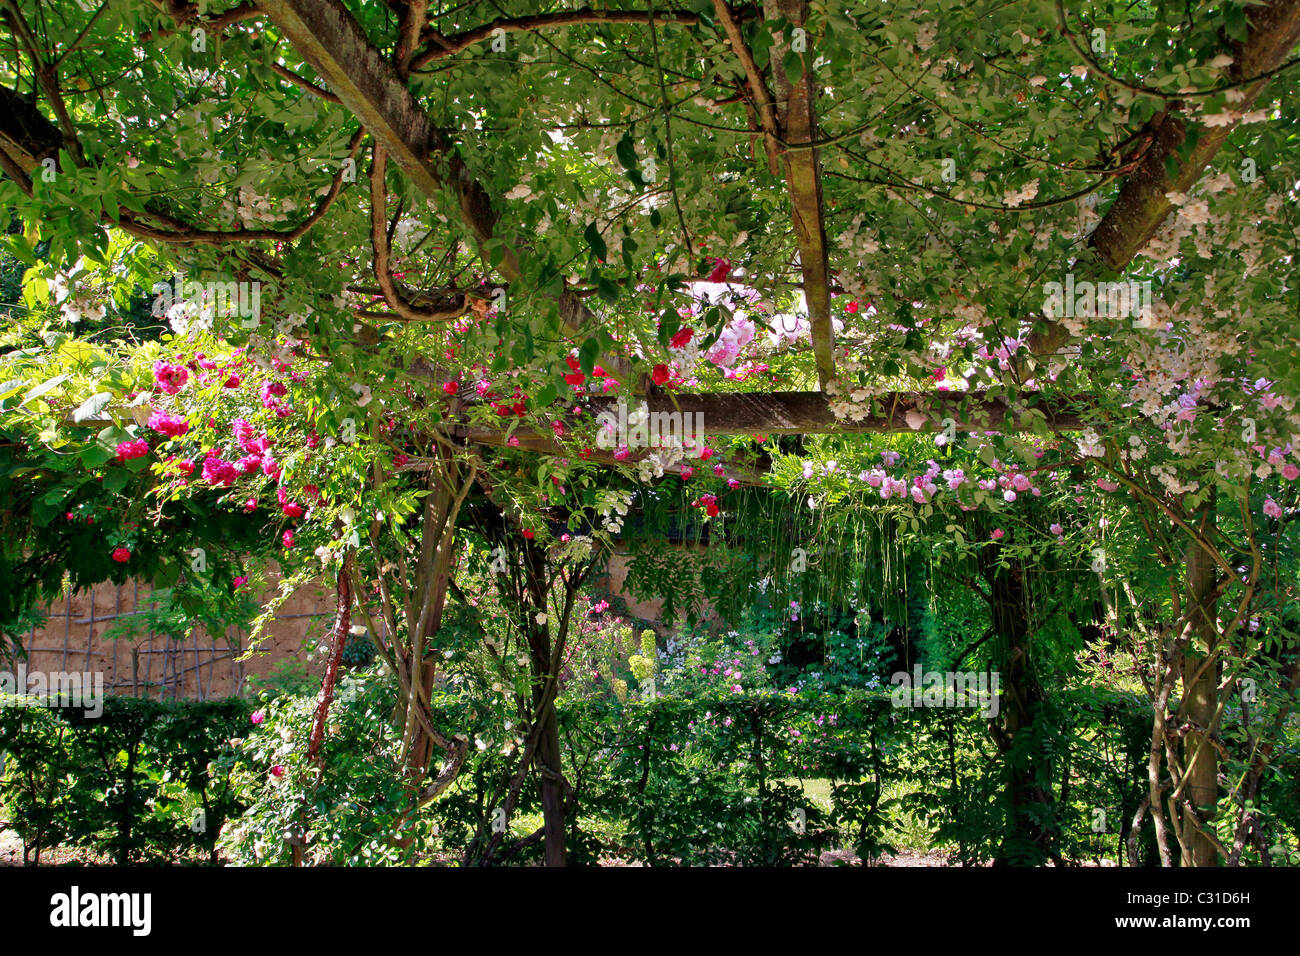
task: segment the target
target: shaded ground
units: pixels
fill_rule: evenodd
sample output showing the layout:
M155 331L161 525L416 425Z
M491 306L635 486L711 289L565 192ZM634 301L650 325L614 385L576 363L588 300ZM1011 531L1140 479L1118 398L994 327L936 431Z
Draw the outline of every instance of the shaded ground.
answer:
M930 851L925 853L903 852L895 856L886 856L873 865L888 867L943 867L948 865L947 857L942 851ZM41 865L95 865L109 863L83 851L75 849L58 848L42 853ZM23 867L21 839L12 830L2 830L0 834L0 867ZM862 863L851 851L829 851L822 855L821 866L845 865L858 866ZM601 860L601 866L622 867L640 867L642 863L610 858Z
M111 861L101 859L86 851L75 848L57 848L42 852L39 865L63 865L70 864L87 865L107 864ZM24 867L22 840L14 831L0 828L0 867Z

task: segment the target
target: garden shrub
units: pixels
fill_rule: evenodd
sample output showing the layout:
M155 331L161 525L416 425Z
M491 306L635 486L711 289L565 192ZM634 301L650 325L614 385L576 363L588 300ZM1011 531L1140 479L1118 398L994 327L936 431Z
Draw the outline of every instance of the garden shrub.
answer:
M408 805L394 724L395 686L374 667L341 677L318 768L305 759L316 696L304 693L207 704L107 698L102 718L39 708L0 708L0 746L8 755L0 787L5 812L32 859L57 846L79 847L121 863L224 858L238 865L281 865L291 862L298 845L305 863L347 865L459 859L491 825L497 782L512 764L500 747L474 748L453 788L399 830ZM894 709L886 691L721 693L695 685L687 668L670 696L583 695L562 699L558 712L579 802L569 817L571 861L584 864L607 856L654 865L790 865L813 862L824 849L851 848L866 861L888 851L892 812L915 813L936 846L950 848L962 862L983 862L997 855L1010 828L1001 766L979 713L946 709ZM1054 747L1055 794L1050 825L1065 860L1118 851L1120 832L1139 801L1136 767L1145 750L1141 702L1126 695L1082 689L1061 695L1027 745ZM488 737L492 717L453 693L435 696L435 720ZM539 808L535 786L526 785L514 813L512 838L526 835ZM811 780L827 781L827 801L803 786ZM512 860L527 863L540 852L534 843ZM1104 809L1108 827L1096 831L1097 808Z
M876 753L890 732L888 697L881 695L834 696L819 694L790 695L767 692L696 698L663 697L629 704L580 702L561 707L561 720L567 724L587 723L589 739L599 741L593 752L575 756L575 764L587 760L594 769L583 779L585 814L619 819L635 839L605 850L653 864L701 864L776 865L815 862L818 851L842 844L841 829L850 834L860 853L876 853L880 807L864 796L878 786L868 778L877 767ZM830 808L807 795L799 781L827 777L845 784L833 790Z
M365 673L341 675L330 711L320 769L309 765L307 758L308 739L317 701L313 695L265 697L252 716L248 733L235 742L232 776L247 806L243 815L223 832L222 849L233 863L241 865L287 865L293 861L295 845L302 847L304 862L337 865L372 865L401 862L426 846L430 834L427 827L410 832L411 844L404 849L388 841L405 805L405 794L392 719L396 696L394 683Z

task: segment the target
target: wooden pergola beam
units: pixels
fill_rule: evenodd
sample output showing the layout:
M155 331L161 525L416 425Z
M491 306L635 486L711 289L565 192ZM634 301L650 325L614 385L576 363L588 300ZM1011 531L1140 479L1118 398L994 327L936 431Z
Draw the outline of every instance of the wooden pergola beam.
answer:
M469 178L446 133L437 130L394 67L372 43L348 10L336 0L265 0L259 4L292 45L326 81L339 100L382 145L423 194L437 201L451 188L459 201L461 218L481 243L492 239L495 220L488 197L480 185ZM518 278L517 260L502 261L502 274Z
M1165 194L1192 189L1237 124L1199 128L1196 144L1184 157L1178 154L1187 138L1189 121L1179 109L1171 108L1150 119L1141 134L1152 142L1139 166L1126 178L1119 193L1088 241L1102 267L1121 273L1158 230L1174 208ZM1228 51L1234 58L1227 76L1235 83L1266 74L1282 65L1300 40L1300 0L1272 0L1262 6L1248 8L1249 28L1246 40L1232 44ZM1029 344L1035 354L1051 354L1065 344L1068 334L1062 325L1050 321L1044 334L1032 336ZM1232 107L1243 112L1251 108L1268 83L1267 77L1241 87L1243 98ZM1172 160L1173 172L1167 170Z
M821 392L802 391L755 394L735 393L653 394L644 400L649 415L679 415L669 433L692 432L696 437L729 435L854 434L953 431L1032 431L1034 423L1060 433L1084 427L1075 403L1049 399L1032 407L1043 418L1031 423L1029 411L1011 409L1004 399L990 399L986 392L895 392L878 396L884 410L858 421L837 419ZM557 441L553 432L518 429L511 433L496 427L456 426L450 430L462 442L506 448L512 439L518 449L545 455L574 457L575 448ZM751 464L724 462L722 476L747 485L760 485L770 462L762 455ZM619 399L602 397L589 400L583 417L619 414ZM685 467L712 475L713 464L688 459L664 468L667 474L681 474ZM614 448L587 448L586 461L614 466ZM631 447L620 463L636 462L647 457L653 448ZM628 403L626 414L641 403Z
M782 158L792 209L792 215L809 318L811 343L822 390L835 378L833 327L831 313L831 282L825 222L820 153L814 148L784 150ZM819 138L816 108L817 86L812 67L811 42L802 53L803 73L797 81L791 82L783 64L784 42L780 40L771 51L771 69L775 80L777 111L783 140L787 146L803 146ZM807 19L808 0L767 0L765 11L767 18L784 18L801 30Z
M471 176L450 133L435 126L399 74L396 66L372 45L361 26L338 0L262 0L259 5L294 47L328 83L342 105L358 119L426 196L438 203L450 192L456 201L458 216L482 246L492 243L501 256L495 268L511 282L523 279L518 252L510 241L496 233L497 217L485 188ZM560 318L571 331L599 325L599 321L574 292L566 289L559 293L557 302ZM626 376L629 364L618 356L602 356L604 366Z
M807 47L802 53L803 73L797 81L791 83L782 59L789 46L778 36L769 54L775 91L770 89L741 32L737 14L725 0L714 0L715 14L733 52L743 68L754 110L762 129L771 172L776 175L778 159L784 170L810 325L810 338L822 390L835 378L829 251L826 236L819 150L805 146L818 138L816 107L817 88ZM764 15L768 20L786 19L801 31L808 14L808 0L765 0Z
M1089 243L1106 267L1121 272L1154 235L1174 207L1165 196L1169 191L1186 192L1195 184L1236 125L1202 127L1194 147L1184 159L1177 159L1177 151L1187 139L1188 121L1179 110L1169 110L1150 119L1145 132L1153 136L1153 145L1140 166L1127 177L1119 194L1091 236ZM1274 0L1266 6L1246 8L1251 23L1246 41L1233 44L1230 51L1235 60L1227 72L1230 82L1238 82L1269 72L1282 64L1290 51L1300 42L1300 0ZM1269 81L1263 78L1242 88L1243 100L1232 107L1243 112L1251 108ZM1176 167L1172 176L1166 172L1166 163L1174 156Z
M708 435L858 434L944 431L946 418L952 420L953 431L1030 431L1045 424L1050 431L1074 431L1084 426L1078 410L1080 403L1045 399L1030 408L1014 409L1002 398L989 398L986 392L891 392L876 397L882 410L857 421L837 418L823 393L810 391L755 393L654 393L644 400L650 415L698 415L699 431ZM505 438L501 429L474 427L459 430L465 440L499 445ZM618 416L619 399L600 397L586 402L590 414ZM515 431L521 445L547 438L532 431ZM629 413L640 403L627 402Z
M460 439L474 444L503 448L512 447L533 453L572 459L577 456L572 445L564 445L551 434L544 434L529 430L518 430L510 437L506 432L483 429L452 428L452 433ZM721 474L715 474L713 469L718 464L717 459L705 462L694 459L686 459L664 467L665 475L682 475L685 468L713 477L736 480L745 485L761 485L770 462L765 455L759 455L754 467L745 467L732 462L723 463ZM583 459L592 463L609 466L634 464L648 457L651 449L633 449L622 459L615 459L613 449L590 448ZM509 437L517 438L517 446L508 446Z

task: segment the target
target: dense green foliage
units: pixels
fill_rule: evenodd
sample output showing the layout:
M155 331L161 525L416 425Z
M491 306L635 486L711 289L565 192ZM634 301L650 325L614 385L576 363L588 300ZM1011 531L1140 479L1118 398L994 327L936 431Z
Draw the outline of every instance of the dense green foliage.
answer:
M250 707L239 698L215 703L163 702L132 698L106 697L102 715L93 718L73 709L53 710L23 705L11 697L0 709L0 750L6 757L0 777L0 803L7 819L23 840L24 859L39 863L41 853L60 847L74 847L116 864L215 861L215 846L223 827L244 808L232 777L232 737L245 729Z
M1046 865L1107 853L1128 864L1259 864L1297 854L1295 751L1300 684L1300 362L1296 361L1297 21L1284 0L1100 0L1068 11L1062 0L605 4L594 10L509 0L449 4L282 0L244 4L9 1L0 25L12 56L0 63L1 259L0 406L0 657L57 593L131 577L165 590L166 607L115 628L114 637L249 624L254 648L293 588L322 578L338 599L319 692L288 664L229 753L229 785L243 809L218 848L239 863L573 860L795 863L834 843L877 856L904 815L959 862ZM124 703L99 729L36 713L13 811L38 845L70 839L128 861L182 852L154 811L191 799L151 770L147 706ZM1000 680L989 713L892 699L890 686L921 671ZM627 598L661 602L656 622L607 620L598 574L625 559ZM650 409L707 409L696 435L641 433ZM250 596L277 564L279 593ZM825 805L810 799L804 775L828 785Z
M848 847L867 859L891 850L945 846L966 863L991 859L1011 825L996 764L978 714L937 710L896 711L885 694L768 693L628 701L586 697L566 703L560 714L582 801L570 825L576 863L612 859L660 865L717 864L766 865L815 861L818 851ZM11 757L1 794L7 812L31 848L80 847L119 861L185 859L211 850L216 840L232 861L263 865L286 862L305 836L311 860L339 864L456 858L493 826L495 782L503 767L501 755L479 750L457 787L400 847L390 842L388 824L401 814L401 788L393 782L393 684L374 673L345 677L332 717L330 758L322 775L305 764L302 726L315 698L275 698L252 712L247 704L167 704L111 698L101 725L36 710L7 712L3 741ZM1131 763L1141 758L1143 723L1139 702L1126 695L1073 693L1062 702L1053 741L1068 768L1056 828L1063 860L1082 861L1121 854L1115 822L1134 808ZM452 699L439 700L439 716L461 720L467 716ZM524 799L517 812L526 819L538 811L535 799ZM207 829L195 833L197 810L205 810Z

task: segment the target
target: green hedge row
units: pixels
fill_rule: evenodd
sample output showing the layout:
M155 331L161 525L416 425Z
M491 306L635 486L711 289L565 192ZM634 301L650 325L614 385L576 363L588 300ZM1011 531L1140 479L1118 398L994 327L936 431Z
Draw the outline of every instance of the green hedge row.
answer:
M1079 690L1047 704L1033 734L1023 734L1010 756L995 752L985 720L972 709L894 709L887 694L745 694L707 699L571 700L559 706L566 776L576 788L576 812L569 816L571 860L584 864L608 855L653 864L789 864L815 861L820 850L849 846L866 858L888 848L888 831L903 813L969 863L1015 855L1026 809L1009 800L1008 775L1030 767L1052 799L1041 805L1041 825L1065 859L1118 853L1121 827L1139 802L1149 716L1138 699ZM8 753L0 785L3 816L21 834L29 860L58 845L82 848L119 863L216 861L220 831L239 817L237 845L259 834L269 848L243 862L279 862L281 830L310 810L307 830L336 837L312 840L335 863L394 861L383 819L402 804L402 786L379 726L391 712L391 682L365 673L336 700L324 778L299 793L297 759L311 707L306 697L268 702L263 725L250 724L251 702L183 703L109 697L98 720L70 711L0 707L0 749ZM482 844L513 768L497 747L472 753L455 786L424 814L429 836L414 845L457 857ZM460 700L440 699L433 708L441 726L490 734ZM515 815L538 811L536 787L529 784ZM271 782L271 763L287 764L287 777Z
M559 704L566 779L579 791L569 826L570 859L585 864L609 856L655 865L702 864L778 865L814 862L823 849L852 848L864 859L890 849L890 832L905 817L964 862L1010 859L1041 862L1037 846L1022 845L1025 832L1050 833L1051 852L1064 860L1119 856L1123 827L1141 800L1149 714L1136 697L1079 690L1047 703L1032 732L1023 732L1009 755L996 751L985 720L975 709L894 708L886 691L787 695L774 692L704 698L658 698L650 701L572 700ZM480 839L502 797L501 780L511 769L504 757L490 752L472 754L457 784L435 807L443 847L454 853ZM1029 807L1010 798L1012 778L1036 782L1052 799ZM535 787L526 788L516 814L539 811Z
M589 703L563 709L569 741L591 740L589 747L571 743L570 766L597 766L583 777L579 814L621 821L623 832L636 835L619 852L647 862L777 864L813 861L820 850L848 845L864 858L891 849L886 834L898 811L918 819L934 837L969 863L1034 852L1015 843L1026 830L1025 807L1013 804L1007 782L1016 769L1041 776L1042 789L1054 796L1041 823L1060 853L1077 858L1118 851L1119 829L1141 800L1139 767L1144 755L1149 716L1136 698L1086 692L1071 693L1045 708L1032 736L1026 733L1009 755L996 752L985 720L974 710L934 708L897 709L883 693L733 696L709 701L661 699L633 706L610 705L604 712ZM802 783L814 779L828 781L830 801L814 799ZM1096 827L1101 809L1107 825Z
M14 697L0 703L0 752L6 754L0 780L0 813L23 840L25 861L39 863L41 853L60 846L84 849L117 863L215 861L215 843L225 821L243 810L229 780L233 761L229 740L248 731L251 703L237 699L209 703L165 702L126 697L107 697L100 717L87 717L80 710L17 706Z

